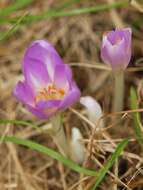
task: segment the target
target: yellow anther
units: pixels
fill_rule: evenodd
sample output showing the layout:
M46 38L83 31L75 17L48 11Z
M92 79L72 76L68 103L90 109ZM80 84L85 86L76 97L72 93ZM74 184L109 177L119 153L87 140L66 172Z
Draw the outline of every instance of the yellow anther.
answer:
M35 97L35 101L36 103L42 100L44 101L53 100L59 100L63 99L63 98L65 94L65 90L61 88L56 88L53 84L49 84L47 88L44 88L38 92L37 96Z

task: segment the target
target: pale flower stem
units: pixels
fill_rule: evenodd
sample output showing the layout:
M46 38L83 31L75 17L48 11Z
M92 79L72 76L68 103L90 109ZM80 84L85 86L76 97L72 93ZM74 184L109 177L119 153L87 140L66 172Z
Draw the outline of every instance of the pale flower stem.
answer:
M60 114L56 116L52 119L53 131L52 137L61 154L67 157L69 156L69 145L67 140L65 134L61 120L61 116Z
M124 71L120 70L121 71L116 71L114 74L115 85L114 88L114 97L113 108L113 112L118 112L123 110L124 102ZM115 163L114 168L115 176L118 177L118 158ZM113 190L117 190L118 189L118 185L115 183L113 186Z
M115 83L114 90L114 95L113 108L113 112L118 112L123 110L124 102L124 73L121 69L120 71L116 71L114 74Z

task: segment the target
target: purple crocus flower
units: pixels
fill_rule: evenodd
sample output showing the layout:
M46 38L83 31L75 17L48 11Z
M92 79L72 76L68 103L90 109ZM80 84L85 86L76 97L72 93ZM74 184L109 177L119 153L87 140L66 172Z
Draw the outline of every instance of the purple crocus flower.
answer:
M103 36L103 38L101 50L101 57L104 62L112 67L113 70L124 70L128 66L131 56L131 33L132 33L130 28L125 28L123 29L117 29L114 31L109 32Z
M24 57L22 64L22 69L24 76L24 81L19 81L14 90L14 96L27 107L28 110L38 117L42 119L47 119L55 114L59 111L64 110L70 106L78 100L80 96L80 91L75 83L72 78L72 74L71 70L68 65L64 64L62 60L52 45L46 41L42 40L38 40L33 43L27 50Z

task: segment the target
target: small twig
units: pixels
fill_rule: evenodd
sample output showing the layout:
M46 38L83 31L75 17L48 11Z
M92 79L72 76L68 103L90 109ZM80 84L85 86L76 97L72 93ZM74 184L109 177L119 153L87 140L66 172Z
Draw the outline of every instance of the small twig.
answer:
M140 6L142 5L135 0L131 0L130 4L135 8L142 13L143 13L143 6Z

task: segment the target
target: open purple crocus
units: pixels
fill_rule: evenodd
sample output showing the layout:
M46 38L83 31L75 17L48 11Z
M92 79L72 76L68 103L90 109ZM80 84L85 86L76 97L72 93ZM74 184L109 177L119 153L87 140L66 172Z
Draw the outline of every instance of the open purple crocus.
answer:
M27 107L28 110L38 117L42 119L47 119L55 114L59 111L64 110L70 106L78 100L80 96L80 91L75 83L72 78L72 74L71 70L68 65L64 64L62 60L59 55L51 44L46 41L42 40L38 40L33 43L27 50L24 57L22 64L22 69L24 76L24 81L19 81L14 90L14 96Z
M130 28L125 28L123 29L117 29L114 31L109 32L103 36L103 38L101 50L101 57L104 62L112 67L113 70L124 70L128 66L131 56L131 33L132 33Z

